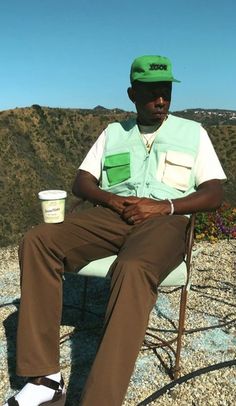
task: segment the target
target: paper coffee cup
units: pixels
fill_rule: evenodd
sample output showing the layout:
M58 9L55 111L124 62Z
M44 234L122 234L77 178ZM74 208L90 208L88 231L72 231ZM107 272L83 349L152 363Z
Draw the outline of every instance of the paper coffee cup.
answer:
M62 190L45 190L40 192L39 191L38 196L41 201L42 210L43 214L44 222L47 223L59 223L64 221L65 211L65 200L67 196L67 192Z

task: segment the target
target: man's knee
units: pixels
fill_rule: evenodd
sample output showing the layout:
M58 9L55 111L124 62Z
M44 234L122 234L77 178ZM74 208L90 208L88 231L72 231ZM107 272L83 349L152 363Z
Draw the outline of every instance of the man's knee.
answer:
M61 245L57 242L57 235L58 231L56 229L53 224L42 223L32 228L25 233L21 241L20 241L18 253L20 258L25 250L42 250L46 251L54 248L55 246L55 251L59 249L60 252L62 250L58 247Z
M125 257L117 258L114 264L113 263L112 271L118 272L120 277L131 280L135 280L136 281L141 279L142 281L149 280L155 280L155 271L148 266L147 262L142 259L143 258L139 258L132 256L133 257L128 256L130 257Z
M50 224L43 223L38 225L28 230L24 235L22 239L23 242L30 242L39 239L47 240L52 234L53 230Z

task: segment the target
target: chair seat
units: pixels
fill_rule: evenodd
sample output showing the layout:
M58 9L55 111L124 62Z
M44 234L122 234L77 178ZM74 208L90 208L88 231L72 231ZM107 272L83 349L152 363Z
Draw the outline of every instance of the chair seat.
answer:
M117 257L116 255L107 257L92 261L87 265L78 271L78 275L88 276L92 276L105 278L107 276L109 269L111 265ZM159 286L182 286L186 284L187 280L187 268L184 260L180 265L173 270L164 280Z

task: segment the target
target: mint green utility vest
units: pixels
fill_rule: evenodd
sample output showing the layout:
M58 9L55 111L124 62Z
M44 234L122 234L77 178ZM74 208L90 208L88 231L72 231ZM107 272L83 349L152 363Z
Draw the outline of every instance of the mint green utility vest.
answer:
M147 150L135 120L134 119L119 123L113 123L109 125L106 130L106 140L102 162L102 176L100 186L102 189L112 193L124 196L134 196L151 198L159 200L169 198L178 198L188 195L196 190L195 179L193 168L198 153L200 134L200 124L194 121L184 119L169 115L165 121L157 131L150 153Z

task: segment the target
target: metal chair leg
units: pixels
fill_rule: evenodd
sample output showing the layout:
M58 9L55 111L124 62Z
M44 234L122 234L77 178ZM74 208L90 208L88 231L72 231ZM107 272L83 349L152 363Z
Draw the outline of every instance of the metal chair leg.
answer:
M180 358L182 343L182 337L184 333L185 327L186 306L188 292L186 287L185 285L182 289L181 294L180 306L179 319L179 324L177 341L175 365L173 369L173 373L174 379L178 379L180 372L180 365L179 367L180 362Z

